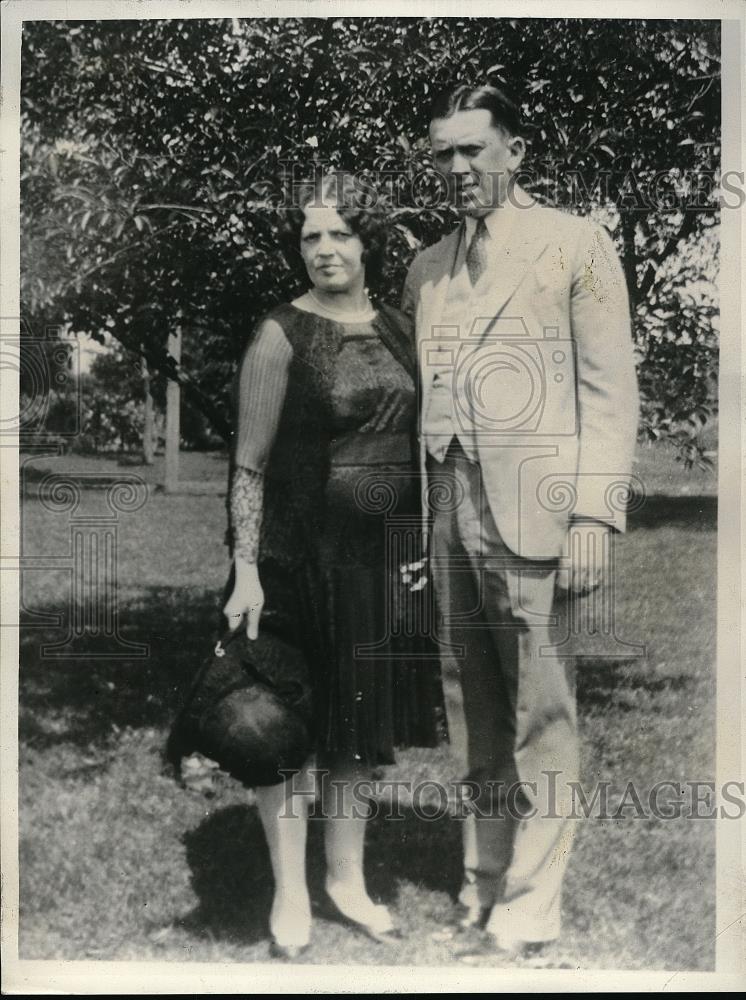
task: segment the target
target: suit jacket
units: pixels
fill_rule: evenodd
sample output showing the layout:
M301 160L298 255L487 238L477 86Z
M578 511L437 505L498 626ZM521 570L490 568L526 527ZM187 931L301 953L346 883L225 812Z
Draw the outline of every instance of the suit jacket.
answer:
M527 193L516 187L511 212L516 213L504 245L494 240L477 312L464 329L438 328L463 227L418 254L408 272L401 307L415 322L421 378L422 413L426 413L433 381L435 343L454 349L454 415L462 428L474 438L490 509L505 543L517 554L532 558L557 558L562 547L571 515L593 517L623 531L638 418L638 397L625 278L611 239L599 224L535 203ZM425 440L420 432L421 472L425 476Z

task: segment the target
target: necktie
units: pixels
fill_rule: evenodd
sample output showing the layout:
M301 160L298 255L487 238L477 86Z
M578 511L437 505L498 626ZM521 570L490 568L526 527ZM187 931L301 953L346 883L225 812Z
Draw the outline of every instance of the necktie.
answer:
M487 264L487 242L489 235L484 216L478 219L477 226L466 253L466 265L470 281L473 287L485 271Z

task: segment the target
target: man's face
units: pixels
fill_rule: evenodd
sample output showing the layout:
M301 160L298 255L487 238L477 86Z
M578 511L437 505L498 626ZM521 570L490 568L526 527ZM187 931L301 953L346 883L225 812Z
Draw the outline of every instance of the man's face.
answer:
M437 170L449 179L449 194L460 213L476 217L488 214L504 200L510 176L518 169L525 152L525 141L519 137L512 137L501 127L493 125L491 112L485 109L456 111L451 117L434 119L429 126L434 164Z

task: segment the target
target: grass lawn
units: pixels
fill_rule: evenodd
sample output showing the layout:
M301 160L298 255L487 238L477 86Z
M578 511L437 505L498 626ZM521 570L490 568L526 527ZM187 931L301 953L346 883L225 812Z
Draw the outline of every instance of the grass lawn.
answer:
M65 638L69 617L70 579L64 565L27 570L22 589L27 622L21 636L21 869L20 951L23 958L245 962L267 960L267 918L272 888L267 852L250 795L229 778L220 777L213 798L182 790L164 771L160 753L178 695L209 646L227 566L223 545L224 501L220 496L167 496L153 489L141 510L118 515L116 575L121 637L147 646L146 656L123 659L42 657L42 646ZM619 794L630 780L646 790L659 780L714 780L714 711L716 522L713 473L685 473L663 448L641 449L637 469L650 495L618 549L618 636L645 646L638 659L584 660L577 671L583 783L607 780ZM542 959L522 963L570 968L703 969L714 968L715 910L715 825L712 821L631 819L580 821L564 895L565 935ZM395 949L377 947L335 921L324 905L321 821L311 822L308 873L317 914L308 963L453 964L453 947L430 936L450 912L461 874L460 829L455 817L427 823L410 812L401 822L372 821L367 859L372 894L391 905L407 936ZM24 556L66 556L70 534L70 513L49 511L39 502L30 483L23 510ZM388 778L455 778L446 748L405 751ZM117 461L63 457L32 462L36 468L117 473ZM189 456L184 479L224 477L224 456ZM75 516L102 513L102 490L86 490ZM131 468L153 484L159 471ZM59 626L35 616L61 613Z

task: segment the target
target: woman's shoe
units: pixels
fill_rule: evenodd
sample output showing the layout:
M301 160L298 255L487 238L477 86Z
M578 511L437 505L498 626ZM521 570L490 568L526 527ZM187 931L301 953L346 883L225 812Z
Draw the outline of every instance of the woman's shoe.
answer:
M347 906L342 894L333 890L327 885L326 889L327 895L334 905L337 912L349 926L363 933L371 939L378 943L391 945L403 939L402 931L394 926L388 909L383 905L376 905L371 907L372 919L364 920L352 915L351 907Z
M297 945L291 944L285 945L281 944L272 938L270 942L269 951L270 956L288 961L294 961L307 951L310 946L309 944Z
M293 897L286 892L275 893L269 919L270 953L271 957L292 961L296 959L309 948L312 933L311 922L310 901L305 893L298 891Z

